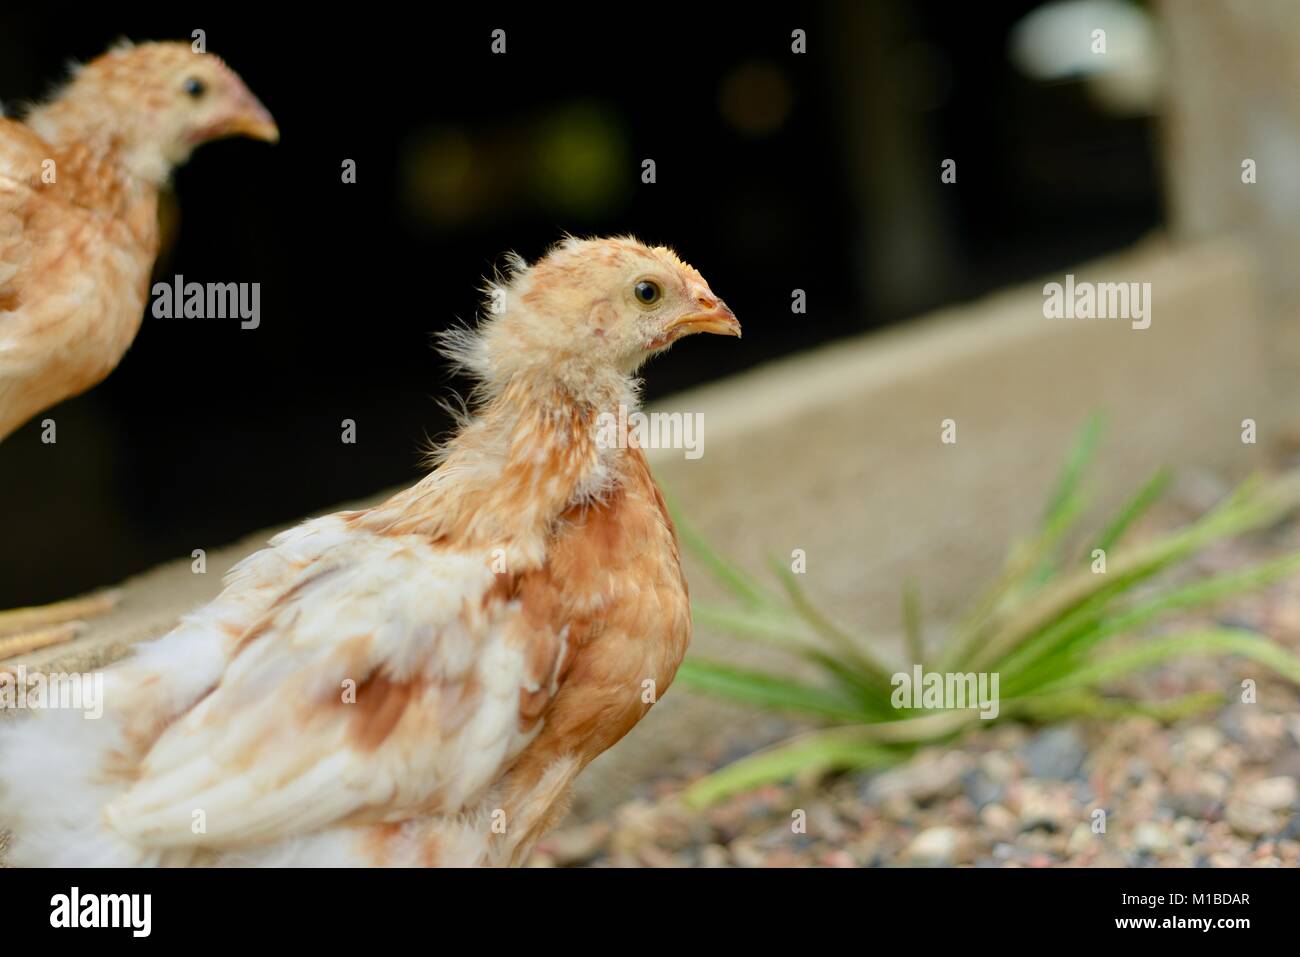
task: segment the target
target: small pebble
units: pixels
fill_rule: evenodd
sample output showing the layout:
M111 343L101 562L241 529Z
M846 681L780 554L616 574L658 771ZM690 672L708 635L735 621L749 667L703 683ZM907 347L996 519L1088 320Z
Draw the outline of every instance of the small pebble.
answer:
M1297 801L1297 783L1294 778L1279 776L1260 780L1245 788L1243 795L1244 800L1259 807L1274 811L1288 808Z
M1228 802L1225 812L1225 819L1234 830L1243 835L1254 836L1272 833L1277 827L1277 820L1272 812L1259 806L1238 801Z
M1035 778L1064 780L1074 777L1080 770L1086 757L1084 741L1077 728L1071 724L1046 728L1034 736L1021 750L1020 755L1025 762L1030 775Z
M919 866L932 867L942 867L951 866L955 859L959 840L958 832L952 827L939 826L926 829L918 834L910 843L904 853L905 858L910 862Z
M1134 832L1134 842L1140 850L1158 854L1169 850L1172 845L1171 837L1167 828L1161 825L1151 822L1145 822L1138 825Z
M1018 828L1018 818L1004 807L998 804L991 804L981 809L980 818L984 825L996 834L1007 835L1013 834Z

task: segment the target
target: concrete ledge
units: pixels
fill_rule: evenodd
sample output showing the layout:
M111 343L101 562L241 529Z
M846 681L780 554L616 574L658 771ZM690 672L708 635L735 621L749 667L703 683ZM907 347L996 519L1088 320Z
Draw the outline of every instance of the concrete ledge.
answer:
M705 413L705 455L690 462L678 450L653 455L656 475L694 523L723 550L757 570L767 554L786 556L796 547L808 554L807 587L847 624L879 636L896 631L900 589L907 577L923 582L926 619L944 620L985 581L1011 539L1029 529L1076 429L1094 408L1108 412L1109 428L1096 475L1100 506L1112 506L1160 464L1209 469L1231 478L1245 474L1261 460L1256 448L1240 443L1240 420L1255 418L1263 444L1270 441L1279 410L1273 407L1249 254L1230 240L1174 249L1155 239L1129 252L1071 269L1078 280L1152 283L1152 325L1139 332L1122 320L1044 319L1042 282L1064 280L1063 273L876 334L842 342L665 400L661 409ZM125 582L123 605L76 642L7 661L50 670L93 669L122 654L133 642L165 633L183 612L216 595L227 567L266 541L271 531L208 554L208 574L195 577L186 559ZM727 728L746 714L676 688L645 722L580 778L576 813L593 813L627 796L629 782L650 772L671 753L692 750L709 729ZM714 657L754 663L763 650L700 632L694 650ZM941 421L957 421L957 444L940 443ZM691 568L693 594L710 596L709 582ZM817 321L779 314L745 321Z

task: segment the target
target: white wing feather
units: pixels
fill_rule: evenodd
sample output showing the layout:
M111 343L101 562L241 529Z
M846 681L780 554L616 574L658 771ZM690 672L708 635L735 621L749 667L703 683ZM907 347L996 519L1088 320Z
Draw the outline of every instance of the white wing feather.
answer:
M472 808L538 731L519 729L520 692L550 683L564 639L525 631L517 603L486 597L495 580L488 556L446 551L421 538L380 535L350 527L342 515L304 522L234 568L219 598L105 674L103 721L55 711L0 729L6 788L0 790L0 819L14 831L14 863L108 864L187 861L194 852L277 846L330 827L456 813ZM547 654L537 655L536 641L547 643ZM344 703L349 688L355 688L355 703Z
M156 847L223 845L268 841L316 830L374 808L399 817L415 808L431 813L457 812L484 790L531 737L518 731L519 688L531 682L523 649L512 639L508 622L518 611L505 602L484 610L483 597L495 578L485 557L441 551L424 540L351 531L304 566L253 626L253 633L230 662L217 686L162 734L141 763L138 783L104 810L108 825L128 840ZM402 702L366 701L366 695L398 695ZM364 740L376 721L382 741ZM345 703L349 688L356 688L357 702ZM206 828L193 827L200 811Z

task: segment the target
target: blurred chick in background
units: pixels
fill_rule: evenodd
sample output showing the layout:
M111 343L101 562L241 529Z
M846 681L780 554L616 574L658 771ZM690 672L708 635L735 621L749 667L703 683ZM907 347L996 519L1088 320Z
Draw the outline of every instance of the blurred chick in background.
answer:
M99 383L116 367L140 328L159 243L158 192L198 145L227 136L246 136L274 143L279 138L275 121L237 75L214 55L194 52L188 43L122 45L76 70L72 80L48 102L30 109L24 121L0 118L0 441L36 414ZM51 631L49 627L103 610L112 601L96 598L0 614L0 658L70 635L68 627Z
M56 710L0 728L0 825L12 831L11 863L39 865L167 865L458 866L518 864L563 811L574 778L634 726L672 682L691 636L690 608L674 529L645 457L619 410L636 408L639 365L694 332L740 336L740 324L699 274L668 250L628 240L568 240L529 268L518 260L478 329L448 336L449 355L478 379L475 408L425 479L372 508L312 519L284 533L232 570L221 596L105 674L102 720ZM618 438L602 434L610 418L624 423Z

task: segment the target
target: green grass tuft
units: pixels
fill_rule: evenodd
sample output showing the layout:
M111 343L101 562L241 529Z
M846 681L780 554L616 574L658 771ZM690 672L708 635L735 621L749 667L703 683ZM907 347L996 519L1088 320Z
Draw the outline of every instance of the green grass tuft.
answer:
M687 657L678 674L696 689L757 707L808 716L828 725L747 757L704 778L686 791L686 800L697 807L773 780L842 770L880 767L906 760L920 746L948 741L973 727L991 725L974 710L913 710L893 706L891 676L918 663L935 672L997 672L1001 687L998 720L1054 721L1080 717L1104 720L1138 714L1169 722L1220 704L1219 693L1198 693L1171 700L1145 701L1115 695L1115 681L1178 658L1241 655L1300 685L1300 660L1265 636L1238 629L1200 629L1187 633L1167 632L1170 616L1261 588L1300 570L1300 553L1183 584L1167 584L1161 578L1213 543L1272 525L1300 504L1300 474L1267 482L1251 479L1193 524L1149 542L1128 545L1126 533L1163 495L1171 479L1164 469L1152 476L1098 532L1080 535L1077 524L1086 507L1085 478L1103 431L1101 418L1093 415L1083 427L1032 537L1011 550L1003 568L935 653L925 656L917 592L910 582L902 594L905 648L909 661L893 668L866 640L828 619L784 563L773 562L779 592L716 552L695 528L677 516L681 540L731 595L731 604L694 604L696 623L771 644L814 665L821 678L814 682ZM1106 572L1092 571L1094 549L1105 550ZM1071 551L1071 542L1088 546Z

